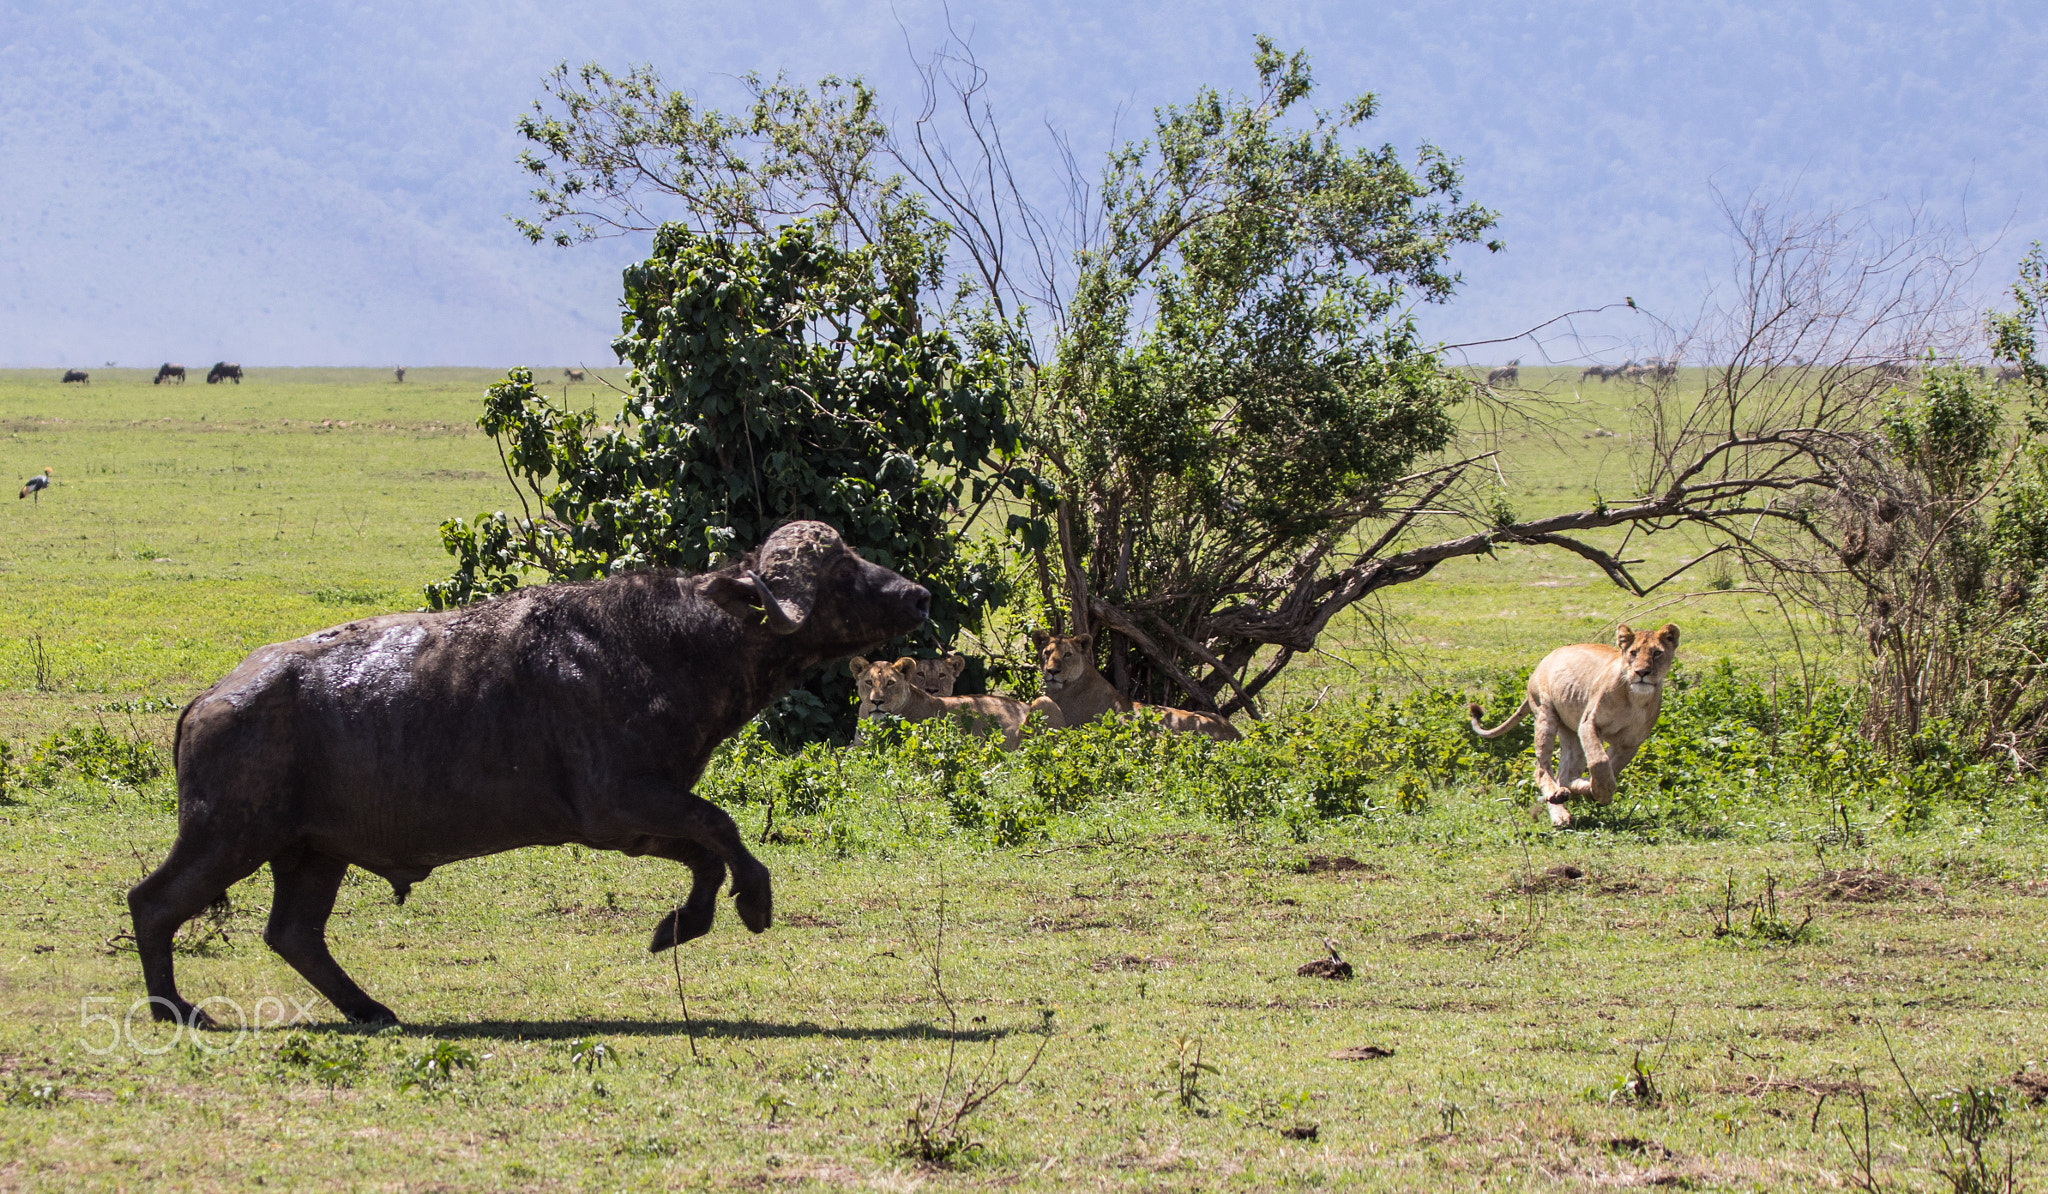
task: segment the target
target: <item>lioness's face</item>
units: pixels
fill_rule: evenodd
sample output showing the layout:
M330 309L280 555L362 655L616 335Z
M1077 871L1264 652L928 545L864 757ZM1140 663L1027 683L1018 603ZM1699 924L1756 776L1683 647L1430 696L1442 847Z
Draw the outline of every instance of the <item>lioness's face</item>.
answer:
M917 661L910 681L928 692L936 693L942 688L948 688L957 681L966 668L967 659L960 655L951 655L941 659Z
M910 684L909 673L915 668L915 661L908 658L899 659L893 663L871 662L857 656L851 662L855 675L857 691L861 699L876 708L889 712L899 712L910 696Z
M1056 687L1081 679L1092 665L1092 635L1069 637L1056 637L1040 631L1034 637L1039 648L1041 668L1044 678Z
M1631 691L1637 695L1648 695L1658 690L1673 664L1680 631L1674 624L1667 623L1655 632L1634 632L1625 624L1618 628L1615 645L1623 654Z

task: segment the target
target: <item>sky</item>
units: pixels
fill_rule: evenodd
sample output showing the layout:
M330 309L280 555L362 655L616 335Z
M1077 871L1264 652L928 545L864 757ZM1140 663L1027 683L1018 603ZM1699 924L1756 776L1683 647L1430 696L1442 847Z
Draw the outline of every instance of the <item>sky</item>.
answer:
M1760 193L1802 208L1924 213L1963 231L1983 254L1979 290L1991 304L2030 240L2048 238L2048 15L2024 3L1504 3L1127 3L763 0L750 4L606 0L393 2L0 0L0 367L81 367L236 359L247 365L610 365L620 269L647 248L632 238L561 248L528 246L506 217L531 213L515 124L555 63L651 64L706 103L733 103L739 74L864 75L896 111L916 105L912 53L933 50L951 27L972 43L1028 177L1055 176L1043 127L1061 128L1087 164L1204 84L1249 91L1255 34L1310 51L1321 105L1371 90L1381 102L1366 137L1409 151L1427 141L1463 159L1467 198L1499 211L1504 252L1459 254L1466 283L1451 304L1419 313L1426 334L1455 344L1506 337L1566 311L1633 299L1682 323L1729 273L1731 244L1722 204ZM1463 349L1476 362L1571 349L1519 343Z

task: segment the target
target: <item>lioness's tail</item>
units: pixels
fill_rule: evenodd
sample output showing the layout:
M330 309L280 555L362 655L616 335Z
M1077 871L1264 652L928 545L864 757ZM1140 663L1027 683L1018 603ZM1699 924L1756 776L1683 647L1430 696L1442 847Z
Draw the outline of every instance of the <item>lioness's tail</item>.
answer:
M1526 697L1505 722L1490 730L1483 727L1479 719L1483 714L1483 708L1476 703L1469 704L1468 709L1471 719L1471 727L1474 732L1485 738L1491 739L1502 736L1519 724L1531 706Z

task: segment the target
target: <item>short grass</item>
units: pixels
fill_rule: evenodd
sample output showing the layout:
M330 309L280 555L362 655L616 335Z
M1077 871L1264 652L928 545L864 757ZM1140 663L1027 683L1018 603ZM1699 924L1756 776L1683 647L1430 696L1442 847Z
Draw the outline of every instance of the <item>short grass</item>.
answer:
M1889 1059L1928 1097L1962 1083L2002 1083L2016 1101L1993 1139L2039 1187L2048 1128L2012 1078L2048 1057L2045 841L2037 802L1942 806L1925 828L1893 828L1876 804L1827 808L1753 798L1711 835L1598 817L1563 835L1530 824L1524 783L1444 785L1403 814L1223 821L1115 793L1016 846L958 826L925 783L872 776L850 805L782 818L760 852L777 876L778 925L751 938L731 918L675 955L648 956L645 940L680 892L675 867L575 849L525 851L445 868L397 907L380 881L352 875L332 927L337 956L408 1024L380 1035L346 1027L260 941L266 881L240 884L224 921L190 925L179 963L184 990L260 1016L260 1031L174 1038L129 1015L141 993L122 897L174 836L173 793L162 778L133 789L63 776L0 813L0 1186L28 1187L595 1189L817 1187L1560 1189L1656 1184L1718 1189L1840 1188L1858 1177L1863 1090L1883 1189L1937 1189L1941 1149ZM444 573L437 521L510 502L494 451L470 422L488 371L254 371L243 387L150 387L146 374L99 373L88 390L39 374L0 374L0 457L20 476L51 466L57 486L0 512L0 736L21 747L58 726L99 723L164 739L173 708L261 643L418 601L419 585ZM1479 684L1639 612L1570 560L1521 550L1452 566L1388 597L1399 652L1376 654L1358 627L1299 673L1289 699L1341 701L1364 685ZM1550 434L1516 429L1503 446L1510 500L1530 511L1587 497L1620 425L1611 385ZM1038 1066L963 1123L967 1150L942 1167L902 1154L905 1120L939 1093L951 1036L967 1081L1018 1070L1043 1040ZM1720 594L1646 614L1682 623L1689 660L1732 657L1755 676L1781 666L1787 644L1768 612ZM1800 941L1713 932L1728 884L1753 899L1770 876L1781 884L1787 926L1814 912ZM1329 938L1358 972L1349 983L1296 976ZM768 831L761 804L734 806L750 839ZM929 949L944 928L937 964L958 1023L935 991ZM1626 1086L1639 1059L1656 1097Z

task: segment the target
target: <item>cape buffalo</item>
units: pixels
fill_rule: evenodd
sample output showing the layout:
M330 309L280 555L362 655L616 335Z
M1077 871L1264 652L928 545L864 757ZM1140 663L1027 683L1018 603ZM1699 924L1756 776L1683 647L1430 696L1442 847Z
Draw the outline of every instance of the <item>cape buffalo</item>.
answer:
M172 942L174 931L268 861L275 885L265 941L347 1017L360 1022L396 1019L345 974L328 951L324 930L346 870L353 864L387 879L399 901L436 866L527 846L571 843L682 862L694 875L687 899L656 925L650 949L660 951L710 931L718 888L730 867L738 916L756 934L771 924L770 872L744 847L732 818L691 791L716 745L811 670L918 627L931 599L925 588L859 557L824 523L791 522L742 559L705 575L646 570L597 581L528 588L457 611L374 617L260 649L184 709L174 741L180 828L168 858L128 894L136 941L156 1017L208 1023L174 986Z
M153 384L160 384L167 380L173 380L182 385L187 379L187 371L184 366L164 362L153 380Z
M206 378L207 384L216 384L225 380L233 380L238 386L243 378L243 369L238 363L217 362L209 371Z
M89 373L85 371L72 369L64 372L61 379L62 383L89 383Z

